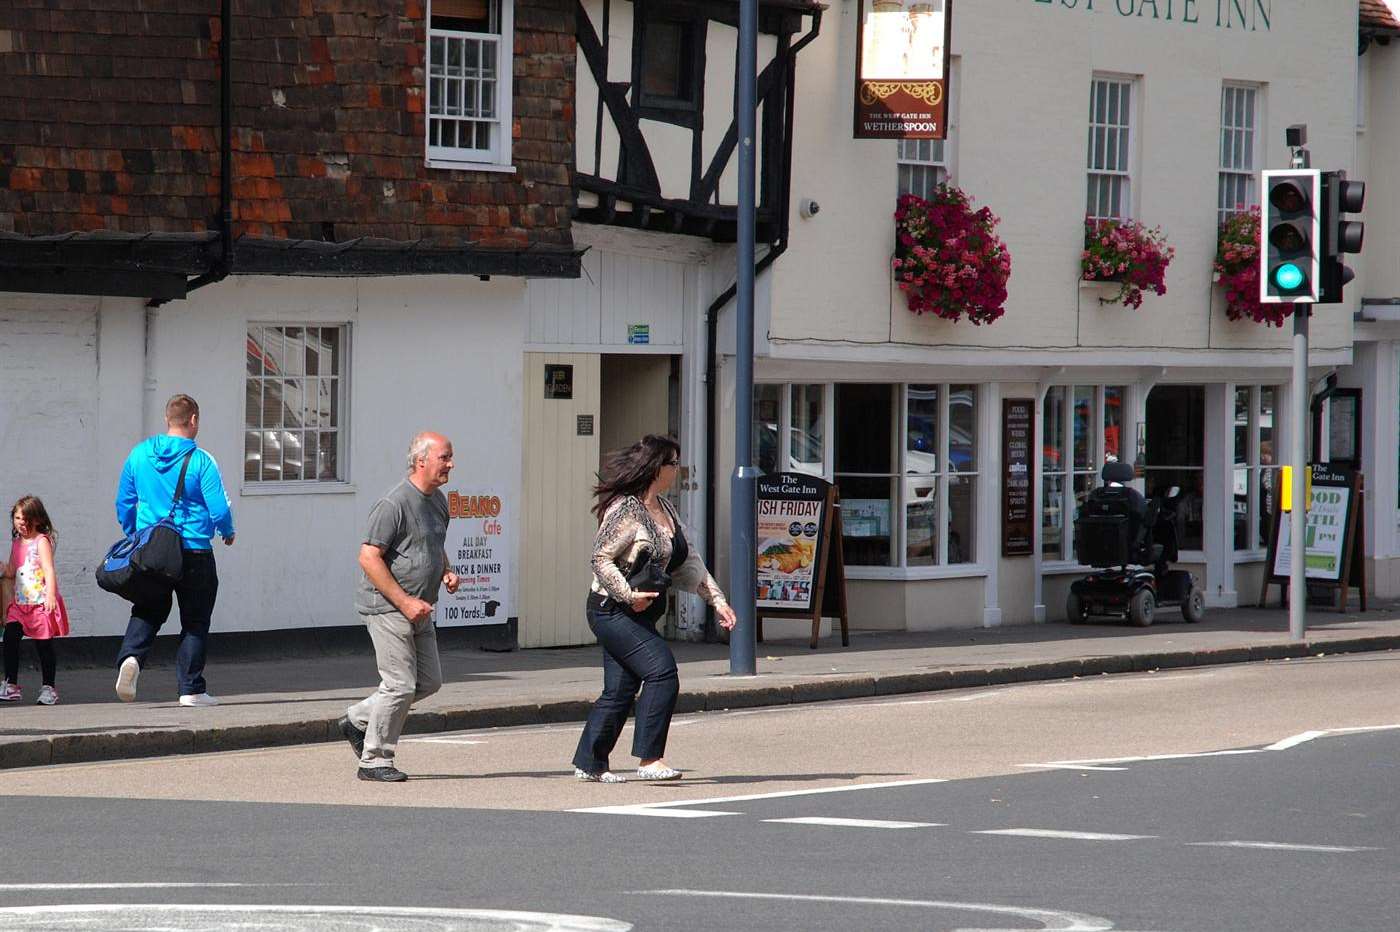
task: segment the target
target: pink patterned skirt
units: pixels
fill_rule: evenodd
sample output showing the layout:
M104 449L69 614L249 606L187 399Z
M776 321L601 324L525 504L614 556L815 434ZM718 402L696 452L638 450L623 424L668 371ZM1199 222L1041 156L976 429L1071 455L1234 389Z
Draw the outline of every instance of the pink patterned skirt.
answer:
M57 610L49 612L42 603L28 604L11 603L6 614L7 623L19 622L25 636L35 639L49 639L68 635L70 630L68 616L65 604L61 595L57 598Z

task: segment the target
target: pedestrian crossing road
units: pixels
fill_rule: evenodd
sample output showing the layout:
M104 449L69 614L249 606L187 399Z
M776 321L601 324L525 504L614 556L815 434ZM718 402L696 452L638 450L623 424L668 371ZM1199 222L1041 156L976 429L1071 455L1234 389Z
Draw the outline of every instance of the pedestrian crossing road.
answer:
M406 739L398 756L414 779L395 787L359 783L349 749L341 744L11 771L2 786L8 871L0 881L0 928L107 927L328 929L871 930L1118 932L1394 930L1400 818L1393 791L1400 773L1400 658L1368 655L931 695L688 716L677 720L668 757L687 774L677 783L578 784L566 766L577 726L528 727Z

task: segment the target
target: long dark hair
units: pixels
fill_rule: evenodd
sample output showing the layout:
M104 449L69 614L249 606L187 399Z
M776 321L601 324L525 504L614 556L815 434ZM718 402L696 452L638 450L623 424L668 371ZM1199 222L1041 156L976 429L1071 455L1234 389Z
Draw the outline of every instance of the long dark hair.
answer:
M26 495L17 500L9 512L12 538L18 538L19 534L13 523L13 516L17 510L22 516L28 527L32 528L36 533L46 535L52 539L57 537L48 514L42 502L38 497L31 495Z
M679 456L680 446L675 437L649 434L629 447L607 453L603 458L602 467L597 475L598 481L592 490L597 499L592 511L600 522L608 509L617 499L629 495L641 497L656 478L661 468L671 459Z

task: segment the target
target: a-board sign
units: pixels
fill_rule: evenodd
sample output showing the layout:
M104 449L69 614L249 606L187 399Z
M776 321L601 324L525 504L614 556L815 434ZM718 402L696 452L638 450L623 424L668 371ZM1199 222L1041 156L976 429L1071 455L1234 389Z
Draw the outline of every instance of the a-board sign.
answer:
M762 616L812 617L814 648L822 616L841 618L843 646L848 644L845 604L844 567L841 557L839 498L833 485L818 477L791 473L781 473L759 477L756 490L756 606L760 641Z
M1034 485L1032 479L1035 443L1035 403L1032 398L1003 399L1002 440L1003 484L1002 507L1002 555L1006 557L1031 555L1034 551Z
M451 569L460 577L457 593L441 592L435 608L435 622L440 627L506 624L510 615L510 568L513 522L501 497L489 491L477 490L460 493L454 490L446 493L449 509L449 519L445 548Z
M1362 476L1356 470L1327 463L1311 464L1311 481L1305 525L1304 554L1305 575L1309 587L1327 587L1339 589L1341 594L1340 609L1345 609L1348 589L1358 587L1363 611L1366 602L1362 540L1364 536L1363 514L1364 509ZM1275 510L1268 556L1269 571L1264 581L1263 594L1267 595L1267 585L1277 584L1286 588L1291 572L1291 517L1280 510Z

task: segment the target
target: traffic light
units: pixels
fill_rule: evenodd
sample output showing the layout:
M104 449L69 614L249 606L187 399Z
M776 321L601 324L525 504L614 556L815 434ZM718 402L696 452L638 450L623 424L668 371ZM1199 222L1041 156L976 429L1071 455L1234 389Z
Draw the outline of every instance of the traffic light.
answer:
M1364 224L1360 221L1344 219L1342 215L1360 213L1364 208L1365 182L1347 180L1345 171L1335 171L1322 174L1322 194L1323 212L1321 222L1323 249L1321 261L1320 295L1317 303L1329 304L1342 302L1344 286L1355 277L1355 272L1343 263L1342 258L1345 254L1359 254L1363 248Z
M1263 236L1260 252L1260 303L1316 303L1319 299L1321 246L1321 172L1309 169L1267 170L1262 173L1265 198Z

